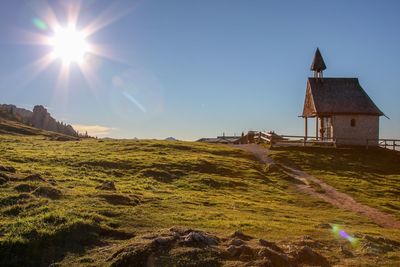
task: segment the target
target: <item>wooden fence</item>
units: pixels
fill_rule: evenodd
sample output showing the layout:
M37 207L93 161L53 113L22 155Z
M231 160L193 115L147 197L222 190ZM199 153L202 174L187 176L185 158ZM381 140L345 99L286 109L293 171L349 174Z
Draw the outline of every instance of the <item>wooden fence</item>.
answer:
M278 135L272 132L264 132L260 131L254 133L254 141L257 143L267 143L271 145L271 147L276 146L274 147L281 146L329 146L336 147L336 140L332 138L321 138L317 139L316 137L309 137L305 138L305 136L287 135Z
M399 150L400 150L400 139L368 139L367 142L366 147L367 149L372 146L372 144L376 146L377 143L378 145L378 146L386 149Z
M291 135L278 135L273 132L258 131L260 132L253 132L254 136L253 138L255 143L267 143L271 145L271 147L284 146L311 146L336 147L341 144L354 140L349 138L322 138L310 137ZM367 139L365 145L366 149L369 149L371 147L376 147L378 146L387 149L400 150L400 139Z

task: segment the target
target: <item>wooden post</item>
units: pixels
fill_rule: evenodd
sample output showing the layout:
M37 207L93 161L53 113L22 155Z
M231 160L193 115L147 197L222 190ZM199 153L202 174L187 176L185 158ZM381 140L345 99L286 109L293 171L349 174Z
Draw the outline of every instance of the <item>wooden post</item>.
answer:
M393 150L397 150L395 148L395 140L393 140Z
M304 141L304 145L305 147L306 143L308 136L308 119L307 117L303 118L305 119L305 134Z
M318 124L319 124L318 120L318 116L314 117L316 118L316 141L318 141L319 137L319 133Z

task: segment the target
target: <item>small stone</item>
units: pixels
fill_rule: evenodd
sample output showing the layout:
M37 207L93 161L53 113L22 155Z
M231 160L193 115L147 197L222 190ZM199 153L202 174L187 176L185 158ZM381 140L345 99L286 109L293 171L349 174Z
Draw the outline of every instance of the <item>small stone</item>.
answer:
M233 238L238 238L242 240L248 241L254 238L250 236L245 234L240 230L236 230L231 236Z
M263 239L260 239L259 242L261 246L267 247L272 249L277 252L284 253L284 251L278 246L273 242L267 241Z
M219 241L218 242L217 238L213 237L201 232L192 231L184 237L184 243L188 244L197 245L209 246L218 245Z
M238 247L234 246L235 245L231 245L227 248L227 252L233 257L235 257L239 255L239 251Z
M243 243L245 242L240 239L232 239L230 243L229 243L230 245L239 246L245 244Z

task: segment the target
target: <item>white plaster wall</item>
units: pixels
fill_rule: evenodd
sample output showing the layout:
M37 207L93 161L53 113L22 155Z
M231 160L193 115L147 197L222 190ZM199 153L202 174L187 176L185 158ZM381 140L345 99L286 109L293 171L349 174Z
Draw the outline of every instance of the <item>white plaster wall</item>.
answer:
M361 145L365 146L368 139L379 139L379 116L353 115L337 115L332 117L333 134L333 138L336 138L338 144L347 145ZM351 119L355 119L356 123L355 127L351 126ZM377 145L377 142L373 143L370 142L369 145Z

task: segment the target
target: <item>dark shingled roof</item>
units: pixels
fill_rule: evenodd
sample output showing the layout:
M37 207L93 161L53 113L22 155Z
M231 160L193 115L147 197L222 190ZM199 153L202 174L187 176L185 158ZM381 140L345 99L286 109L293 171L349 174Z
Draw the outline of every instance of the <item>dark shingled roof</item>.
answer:
M322 71L326 69L326 66L319 49L318 47L315 53L313 61L311 65L311 70L314 71Z
M361 86L357 78L308 78L307 84L306 95L302 117L308 117L338 114L353 114L372 115L381 116L385 114L377 107Z

